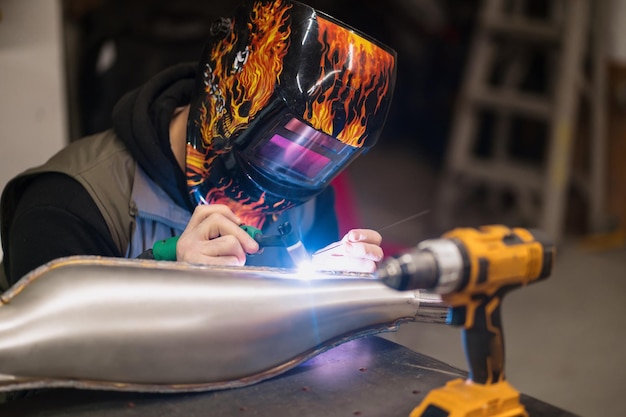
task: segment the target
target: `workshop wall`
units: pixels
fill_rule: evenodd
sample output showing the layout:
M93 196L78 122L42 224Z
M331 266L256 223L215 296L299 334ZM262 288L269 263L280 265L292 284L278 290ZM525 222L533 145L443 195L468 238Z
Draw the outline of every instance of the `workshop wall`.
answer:
M29 167L42 163L56 151L65 145L67 136L67 121L65 82L63 63L63 48L61 5L59 1L41 0L5 0L0 2L0 187L2 190L10 178ZM0 248L0 259L3 254Z

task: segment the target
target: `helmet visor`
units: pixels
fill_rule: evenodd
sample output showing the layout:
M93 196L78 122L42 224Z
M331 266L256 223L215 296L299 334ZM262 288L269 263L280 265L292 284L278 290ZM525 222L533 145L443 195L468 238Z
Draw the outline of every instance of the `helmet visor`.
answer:
M242 150L240 154L246 161L272 180L287 185L292 185L309 188L318 188L328 183L360 153L362 149L344 143L311 127L302 121L292 116L287 116L271 130L255 140Z

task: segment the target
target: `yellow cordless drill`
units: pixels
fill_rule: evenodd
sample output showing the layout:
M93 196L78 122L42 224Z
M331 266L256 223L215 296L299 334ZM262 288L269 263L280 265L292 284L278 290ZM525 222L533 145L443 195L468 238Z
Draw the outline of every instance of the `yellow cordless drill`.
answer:
M524 285L546 278L551 274L555 255L555 247L541 231L495 225L478 228L459 228L446 233L440 238L423 241L415 249L384 261L378 271L378 276L387 285L398 290L409 290L422 289L441 294L443 301L449 305L448 324L463 326L463 340L469 368L469 380L458 379L449 382L443 387L432 390L418 407L413 410L410 417L449 417L486 416L515 417L528 415L519 400L519 392L504 380L504 347L500 311L502 298L507 292Z

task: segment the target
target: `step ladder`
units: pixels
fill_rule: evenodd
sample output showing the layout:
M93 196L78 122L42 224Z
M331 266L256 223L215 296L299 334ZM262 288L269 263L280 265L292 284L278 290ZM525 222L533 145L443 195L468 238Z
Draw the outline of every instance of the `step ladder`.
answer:
M481 7L453 122L439 194L438 208L442 227L453 227L460 211L464 210L468 193L476 186L489 190L490 199L505 191L514 196L516 215L512 226L539 227L557 241L563 238L569 186L580 187L587 203L589 229L600 230L605 227L605 146L606 140L605 83L605 0L545 0L537 3L546 7L538 17L532 13L532 2L525 0L484 0ZM573 168L574 141L579 127L581 104L585 98L589 106L589 124L587 173ZM534 150L540 137L539 146L543 151L541 158L518 158L511 150L523 150L525 141L530 140ZM533 87L533 77L538 67L544 69L545 89Z

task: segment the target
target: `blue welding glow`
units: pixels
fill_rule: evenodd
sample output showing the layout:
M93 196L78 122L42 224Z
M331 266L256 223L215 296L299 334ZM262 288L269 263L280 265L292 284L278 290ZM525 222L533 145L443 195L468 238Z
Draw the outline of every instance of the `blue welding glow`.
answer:
M321 275L315 267L313 263L310 259L301 261L297 266L298 278L305 280L310 280L321 277Z

